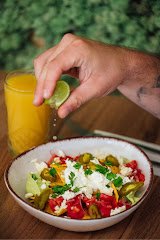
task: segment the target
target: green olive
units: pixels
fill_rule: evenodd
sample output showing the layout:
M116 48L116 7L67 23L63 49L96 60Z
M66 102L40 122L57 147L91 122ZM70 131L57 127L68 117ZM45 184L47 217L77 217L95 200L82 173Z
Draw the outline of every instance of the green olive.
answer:
M94 159L93 158L92 154L88 153L85 153L81 155L80 156L78 161L82 164L87 164L91 161L90 160Z
M129 194L130 192L134 191L135 192L141 188L144 184L144 182L131 182L129 183L125 183L127 184L123 185L119 192L120 197L121 196L125 196Z
M53 182L56 181L57 177L56 179L56 176L52 176L50 173L48 168L44 168L43 171L42 171L40 176L47 181Z
M117 158L111 155L109 155L105 158L105 162L110 162L113 166L117 166L118 167L119 166L119 162L118 162Z
M39 196L37 194L35 197L34 202L34 206L39 209L43 210L44 209L47 202L49 198L49 196L51 192L49 188L48 188L44 190L43 190Z
M93 204L89 206L88 210L89 216L93 219L101 218L101 216L97 206L94 204Z

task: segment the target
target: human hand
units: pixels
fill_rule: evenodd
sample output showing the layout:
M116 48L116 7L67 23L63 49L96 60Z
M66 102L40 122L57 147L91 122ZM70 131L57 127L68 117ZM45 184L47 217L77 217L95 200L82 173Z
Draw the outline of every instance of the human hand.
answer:
M35 93L34 105L38 106L42 103L44 98L48 98L52 96L57 81L63 73L68 74L79 79L80 85L72 92L67 100L58 110L59 117L63 118L89 100L95 98L105 95L115 90L125 79L127 75L127 63L126 50L116 46L109 45L75 36L71 34L65 34L59 44L51 48L39 56L34 60L35 74L38 81Z

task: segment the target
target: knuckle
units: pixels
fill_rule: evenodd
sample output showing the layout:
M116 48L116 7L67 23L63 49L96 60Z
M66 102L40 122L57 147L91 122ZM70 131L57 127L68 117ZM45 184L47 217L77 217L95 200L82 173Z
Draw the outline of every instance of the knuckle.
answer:
M76 37L74 35L70 33L67 33L63 36L62 41L68 41L73 39L74 38Z
M77 39L75 39L74 43L73 41L73 46L76 47L84 47L86 44L84 40L79 38Z
M49 71L50 70L54 68L54 70L57 66L56 62L57 61L53 60L47 64L46 67Z
M82 99L78 96L74 96L73 99L72 110L74 110L78 108L82 105Z

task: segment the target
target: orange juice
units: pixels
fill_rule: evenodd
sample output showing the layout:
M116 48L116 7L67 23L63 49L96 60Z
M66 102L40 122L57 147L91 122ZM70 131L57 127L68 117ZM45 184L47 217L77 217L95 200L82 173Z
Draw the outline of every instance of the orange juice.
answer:
M5 82L5 100L7 109L8 125L9 148L15 155L19 154L33 147L43 143L47 141L49 136L51 117L51 110L49 106L43 104L39 107L35 107L33 104L34 92L36 84L36 79L34 75L30 73L16 72L8 75Z

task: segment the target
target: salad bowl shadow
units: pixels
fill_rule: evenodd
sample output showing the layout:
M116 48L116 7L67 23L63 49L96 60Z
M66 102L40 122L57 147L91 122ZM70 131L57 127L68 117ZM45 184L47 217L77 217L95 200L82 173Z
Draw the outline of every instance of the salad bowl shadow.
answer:
M137 209L142 203L145 199L149 193L151 189L153 178L153 172L151 164L148 158L144 152L136 146L126 141L121 140L113 138L103 137L83 137L79 138L75 138L62 140L41 145L21 155L12 161L7 168L4 175L5 183L10 193L14 199L22 208L35 217L46 223L58 228L70 231L83 232L100 230L113 225L121 221L127 217ZM115 156L122 156L130 160L130 161L134 159L137 161L139 167L145 175L145 181L141 191L141 199L134 205L130 208L125 211L109 217L98 219L91 219L81 220L73 219L62 217L54 216L50 214L43 211L37 209L30 205L28 201L25 198L25 191L26 177L28 173L36 171L35 167L31 161L31 160L36 159L40 162L46 162L51 156L51 151L60 149L65 152L66 155L72 156L76 156L85 152L89 152L94 155L101 154L111 154Z

